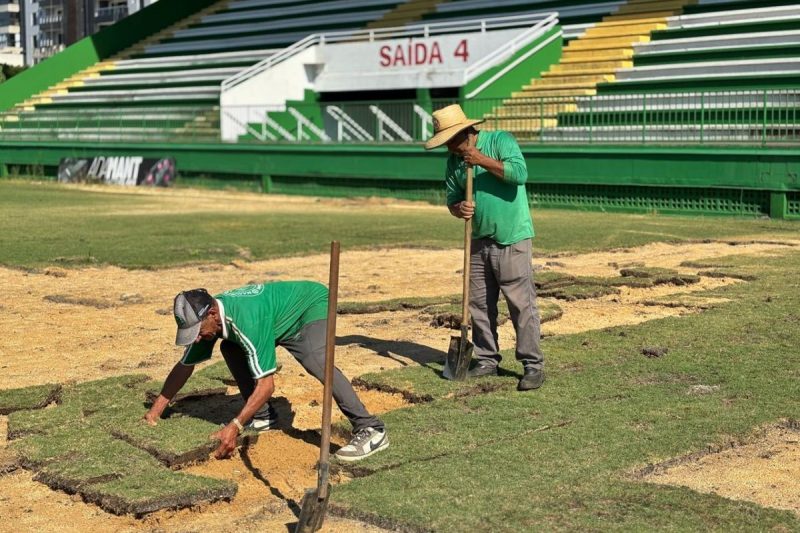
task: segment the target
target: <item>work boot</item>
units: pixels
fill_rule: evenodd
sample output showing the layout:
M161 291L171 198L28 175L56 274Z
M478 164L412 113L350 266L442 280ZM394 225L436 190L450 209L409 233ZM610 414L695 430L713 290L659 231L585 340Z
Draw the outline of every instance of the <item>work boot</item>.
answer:
M489 376L498 376L497 365L495 364L486 364L478 363L471 369L467 373L467 377L471 378L475 378Z
M519 381L517 388L520 391L524 391L537 389L542 386L545 376L543 369L525 368L523 377Z
M367 427L356 432L348 444L339 449L335 454L336 458L342 461L351 462L365 458L389 446L389 441L385 429Z

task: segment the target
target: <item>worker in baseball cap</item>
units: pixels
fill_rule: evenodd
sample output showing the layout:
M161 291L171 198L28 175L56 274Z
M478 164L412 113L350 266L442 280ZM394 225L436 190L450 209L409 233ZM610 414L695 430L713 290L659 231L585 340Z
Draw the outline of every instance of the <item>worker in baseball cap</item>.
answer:
M210 358L217 340L221 340L220 350L245 402L239 414L212 437L221 440L215 454L217 458L224 458L234 450L238 436L246 427L261 431L277 427L277 415L268 403L275 389L273 376L277 369L276 346L284 346L312 376L323 382L328 296L328 289L322 284L309 281L283 281L243 286L214 296L201 288L181 292L175 297L173 309L177 325L176 344L186 347L181 359L170 372L159 395L144 418L150 425L155 425L166 407L191 376L195 365ZM340 409L353 425L353 438L334 455L342 461L356 461L388 447L389 442L383 422L369 413L342 372L334 368L333 397Z

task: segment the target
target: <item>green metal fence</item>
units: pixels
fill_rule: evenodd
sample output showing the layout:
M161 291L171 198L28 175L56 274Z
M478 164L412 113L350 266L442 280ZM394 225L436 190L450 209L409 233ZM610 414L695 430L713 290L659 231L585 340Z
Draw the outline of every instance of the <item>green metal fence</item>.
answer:
M420 143L432 134L431 112L446 105L459 102L469 117L486 119L481 129L510 131L522 142L561 144L713 145L732 144L749 146L796 145L800 140L800 89L786 90L709 91L601 95L589 97L537 98L523 95L504 99L445 99L423 102L404 100L383 101L305 102L277 107L227 106L221 112L236 125L235 138L244 143L312 143L316 142L379 143ZM0 114L0 140L57 140L141 142L184 141L216 141L220 139L220 111L213 107L170 106L162 107L61 109L44 106L36 111Z

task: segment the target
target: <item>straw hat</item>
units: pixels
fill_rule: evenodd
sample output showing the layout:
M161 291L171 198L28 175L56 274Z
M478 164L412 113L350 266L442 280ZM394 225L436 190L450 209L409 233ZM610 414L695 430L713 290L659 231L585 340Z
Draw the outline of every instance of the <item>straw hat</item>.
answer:
M433 112L432 117L433 117L434 135L425 144L425 149L430 150L445 144L457 134L466 129L477 124L484 122L484 120L478 120L468 119L461 108L458 104L453 104Z

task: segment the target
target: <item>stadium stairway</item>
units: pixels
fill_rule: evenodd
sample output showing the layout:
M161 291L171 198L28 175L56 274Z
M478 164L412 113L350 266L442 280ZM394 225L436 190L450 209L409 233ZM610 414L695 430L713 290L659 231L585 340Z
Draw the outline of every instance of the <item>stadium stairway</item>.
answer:
M567 44L563 51L560 61L511 97L492 113L487 115L483 128L488 130L501 129L515 133L521 139L536 139L540 129L557 127L559 113L577 111L577 98L596 94L598 84L614 81L616 72L620 69L633 66L634 45L649 42L652 32L667 28L668 17L674 16L697 0L629 0Z
M558 114L558 126L542 131L543 140L562 142L745 142L780 143L800 139L800 63L797 53L800 48L800 6L779 2L759 2L757 7L734 9L754 4L749 2L711 2L700 0L697 11L670 19L668 28L654 32L649 42L636 45L632 66L618 70L614 83L599 83L597 97L576 99L574 112Z

